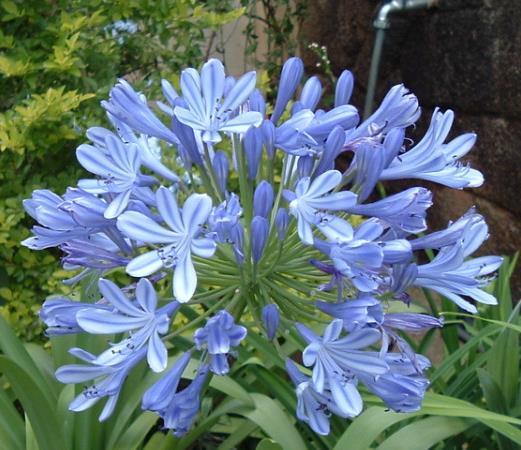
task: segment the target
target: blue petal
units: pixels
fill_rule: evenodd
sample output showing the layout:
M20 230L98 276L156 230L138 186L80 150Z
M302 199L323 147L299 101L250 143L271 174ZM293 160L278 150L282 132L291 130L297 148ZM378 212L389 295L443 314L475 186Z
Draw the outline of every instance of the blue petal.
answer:
M180 238L180 234L173 232L162 227L149 217L141 213L134 211L127 211L118 217L117 225L119 230L127 236L136 240L148 243L170 243L175 242Z
M163 186L161 186L156 193L157 208L162 217L172 230L173 230L177 233L184 233L184 228L177 202L174 195L170 190Z
M136 299L145 312L146 311L151 313L155 312L157 305L157 296L154 288L151 282L145 278L141 278L137 284L136 291Z
M86 310L80 310L77 314L78 323L80 327L89 333L94 334L110 334L128 331L143 327L151 319L145 316L137 317L130 317L106 311L100 310L84 309Z
M149 367L155 372L161 372L166 369L167 363L167 350L163 342L159 336L158 332L153 332L150 338L148 343L147 360Z
M159 255L157 250L153 250L137 257L130 261L126 267L126 272L130 275L136 277L142 277L147 276L159 270L163 267L163 261Z
M181 303L185 303L191 299L197 287L197 276L192 262L190 253L187 253L185 257L179 260L178 263L175 267L173 283L173 292L175 299Z
M182 210L182 218L186 231L192 237L199 232L201 228L205 223L212 208L212 199L206 194L191 194L184 203Z
M223 95L225 79L225 73L223 65L218 59L211 59L206 63L204 64L201 73L201 87L205 102L206 117L210 117L211 115L216 113L218 106Z
M143 316L143 312L135 306L130 301L116 284L106 279L101 278L98 283L99 289L104 298L108 301L117 309L121 312L128 315L133 317L137 317L141 318Z

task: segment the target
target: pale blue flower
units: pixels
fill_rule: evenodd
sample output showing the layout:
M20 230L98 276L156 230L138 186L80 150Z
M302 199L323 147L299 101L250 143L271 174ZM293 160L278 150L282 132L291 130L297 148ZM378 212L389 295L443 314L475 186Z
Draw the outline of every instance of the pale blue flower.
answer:
M444 113L435 108L429 129L420 142L406 152L395 157L387 168L383 170L380 179L385 180L391 180L409 178L416 178L436 182L453 188L478 187L483 184L483 175L478 171L461 164L457 161L469 152L476 140L476 134L469 133L458 136L448 143L444 143L450 130L454 116L453 112L449 110Z
M79 187L92 194L108 194L113 195L104 214L105 218L115 218L125 210L132 194L140 198L148 194L143 188L157 182L155 178L140 174L140 157L136 144L125 144L113 135L107 135L105 142L105 148L96 147L84 144L79 146L76 153L77 159L86 170L100 177L100 179L85 179L79 180Z
M232 348L238 346L245 337L247 333L246 327L236 325L232 315L225 310L221 310L214 316L208 320L205 326L196 330L193 337L196 345L198 349L206 348L210 356L210 368L212 372L218 375L223 375L229 372L229 365L227 360L227 356L230 352Z
M224 68L221 62L214 58L204 64L200 74L195 69L185 69L181 75L181 88L187 107L175 106L174 113L179 121L202 133L202 140L212 144L222 141L219 132L245 133L250 126L259 126L262 121L262 115L257 111L237 112L240 106L245 103L255 87L256 73L250 72L241 77L223 99L225 83L225 75Z
M297 329L308 344L303 353L303 362L308 367L313 367L312 381L318 393L324 393L327 384L331 390L331 394L337 406L342 410L351 410L354 403L361 406L362 400L353 381L358 374L366 374L370 376L378 376L387 372L389 368L383 359L375 352L362 350L382 339L379 330L369 328L354 331L343 337L340 337L343 329L343 320L334 319L326 328L322 337L318 336L302 324L297 324Z
M112 344L110 348L97 357L93 362L97 364L110 366L119 364L146 345L148 364L153 371L160 372L166 368L167 360L167 350L160 336L166 333L169 328L170 319L179 306L178 302L172 302L157 310L157 296L153 286L148 279L142 278L137 284L134 303L112 282L105 279L99 279L99 289L105 299L116 309L112 311L90 308L78 311L76 315L79 327L92 334L112 334L124 332L131 332L129 337L118 343Z
M109 366L99 364L95 362L96 357L88 352L78 348L73 348L69 352L74 356L88 363L89 364L71 364L60 367L56 372L56 377L60 382L73 384L84 383L90 380L95 380L95 383L90 386L84 388L83 392L76 397L69 405L69 410L77 412L86 410L94 405L102 398L108 397L107 401L99 417L100 422L106 420L113 412L125 380L128 376L130 371L146 356L146 349L142 348L117 364Z
M348 191L329 193L341 183L342 175L337 170L330 170L322 174L312 181L309 177L302 178L297 184L295 192L287 191L284 192L284 197L288 201L291 214L297 218L298 232L300 238L304 243L309 245L313 244L313 238L312 225L314 225L321 219L317 216L317 212L325 210L330 211L338 211L345 210L353 206L356 201L356 195Z
M215 241L202 235L204 226L212 209L212 200L207 194L193 194L188 197L180 211L173 193L164 187L160 187L156 193L157 206L159 213L170 229L166 229L149 217L141 213L133 211L127 211L118 218L118 228L127 236L142 242L156 244L168 244L135 257L126 268L128 274L135 277L142 277L147 276L163 268L174 268L173 292L176 299L181 302L187 302L194 294L197 284L197 278L191 257L192 253L205 258L213 256L216 246Z
M111 89L109 101L102 101L101 104L109 113L138 132L150 136L154 136L173 144L177 144L178 140L175 134L162 123L154 114L148 106L145 98L134 91L130 84L121 78L118 83Z
M289 358L286 362L286 369L291 379L296 386L297 402L296 414L298 419L303 421L309 425L314 432L323 435L328 435L330 431L330 418L332 413L343 418L353 417L359 414L362 409L362 399L355 395L353 397L353 403L343 408L337 405L333 397L331 390L327 384L322 392L318 392L314 386L312 380L301 373L293 362ZM354 386L355 391L357 386Z

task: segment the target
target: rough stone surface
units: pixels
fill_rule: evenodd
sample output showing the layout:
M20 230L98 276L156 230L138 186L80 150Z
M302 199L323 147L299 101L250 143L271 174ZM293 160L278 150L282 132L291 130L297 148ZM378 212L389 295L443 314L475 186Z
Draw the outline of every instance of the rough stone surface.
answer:
M478 134L477 144L467 159L471 165L484 173L486 180L484 187L475 190L455 191L428 184L435 194L435 205L430 212L430 221L433 227L440 228L461 215L473 205L487 218L492 233L482 252L512 254L521 248L521 77L521 1L501 0L438 0L436 8L393 16L384 47L376 98L380 100L391 85L402 82L418 96L424 112L418 127L413 133L416 139L424 131L434 107L451 108L456 114L453 136L471 130ZM354 102L357 106L363 105L374 37L372 24L379 2L372 0L321 0L311 2L308 18L303 24L300 35L304 60L310 70L316 61L313 55L303 45L313 41L328 47L333 70L337 73L344 67L351 68L357 80ZM515 283L517 297L521 295L521 270L517 270Z

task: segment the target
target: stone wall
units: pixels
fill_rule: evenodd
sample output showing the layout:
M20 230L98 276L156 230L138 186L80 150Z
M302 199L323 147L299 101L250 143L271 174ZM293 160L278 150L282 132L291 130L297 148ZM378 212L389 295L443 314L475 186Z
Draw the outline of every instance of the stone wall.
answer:
M456 191L429 185L435 192L435 206L430 210L429 220L432 227L441 227L449 220L456 218L474 205L485 215L490 225L491 235L483 251L510 254L521 248L521 0L439 0L436 6L426 11L407 12L392 17L384 48L376 99L381 99L388 88L402 81L419 97L424 113L418 131L422 131L434 106L453 109L456 114L454 133L473 131L478 134L478 141L468 160L485 174L486 183L481 189ZM344 67L350 68L357 79L356 94L353 102L361 107L364 99L374 37L373 20L380 2L372 0L310 0L310 12L301 29L302 54L311 71L314 64L314 56L305 47L306 43L315 42L327 46L334 71L338 73ZM517 270L515 284L516 297L521 296L521 271Z

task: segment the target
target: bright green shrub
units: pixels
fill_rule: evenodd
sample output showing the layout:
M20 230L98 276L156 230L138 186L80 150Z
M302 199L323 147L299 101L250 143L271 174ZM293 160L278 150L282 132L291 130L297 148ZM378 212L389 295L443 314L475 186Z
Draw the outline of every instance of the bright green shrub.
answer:
M243 9L233 10L227 1L165 0L2 0L0 4L0 168L0 311L24 338L31 339L40 334L41 328L35 316L41 302L49 294L67 290L60 282L63 274L56 270L58 255L50 252L35 254L20 246L18 242L28 236L31 222L24 213L21 202L34 188L47 188L62 192L78 175L74 159L74 151L88 126L103 122L99 100L107 97L109 89L119 76L130 76L138 87L142 81L151 81L149 73L168 78L186 64L195 64L203 58L205 30L215 30L243 14Z

